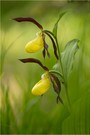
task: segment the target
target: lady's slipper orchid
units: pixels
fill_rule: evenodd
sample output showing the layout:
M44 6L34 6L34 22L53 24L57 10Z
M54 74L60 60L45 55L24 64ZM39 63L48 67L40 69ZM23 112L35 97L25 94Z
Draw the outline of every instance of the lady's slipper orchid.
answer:
M21 62L26 63L35 63L41 66L46 72L41 76L41 80L37 83L35 85L32 89L32 94L38 96L42 95L46 92L47 92L50 87L51 82L52 83L55 93L56 91L57 96L56 100L58 104L59 100L62 104L63 102L60 96L61 88L61 83L57 76L54 74L57 72L55 72L51 70L51 71L45 66L37 59L33 58L27 58L25 59L20 59ZM60 76L62 76L61 74Z
M50 79L48 72L46 72L46 73L42 75L42 79L37 83L36 84L33 88L32 90L32 94L35 95L40 96L38 95L42 95L46 92L47 92L50 87L50 82L51 84Z
M37 33L36 35L37 37L31 41L26 44L25 49L28 53L32 53L37 51L44 47L44 39L43 41L44 37L42 33Z
M50 55L48 51L48 45L45 40L45 35L47 35L50 39L52 43L54 52L56 58L59 59L59 48L57 39L55 35L51 32L47 30L43 30L43 29L42 25L38 23L35 19L28 17L26 18L21 17L17 18L12 19L18 22L31 22L35 24L41 31L42 32L37 33L36 38L26 44L25 49L28 53L32 53L36 52L41 49L43 48L43 51L42 52L44 59L46 55L49 57L50 57ZM42 75L41 80L37 83L35 85L32 89L32 94L38 96L42 95L46 92L47 92L50 87L51 83L52 83L53 88L57 95L57 96L56 100L58 104L58 102L59 100L62 104L63 102L60 96L61 88L61 83L57 76L58 75L54 75L58 72L50 70L45 65L44 66L40 60L33 58L26 58L24 59L19 59L21 62L26 63L35 63L42 67L46 72ZM61 73L60 76L62 77Z
M41 49L42 48L44 48L42 52L44 59L47 53L48 58L49 56L50 58L50 55L48 51L48 46L45 40L45 34L48 35L49 38L51 39L54 51L54 53L57 59L58 59L57 48L57 42L56 38L53 33L47 30L43 30L43 28L41 24L39 23L34 19L30 17L24 17L26 18L21 17L17 18L14 18L12 19L18 22L31 22L37 26L41 31L41 33L38 33L36 38L28 43L26 44L25 49L28 53L32 53L37 51Z

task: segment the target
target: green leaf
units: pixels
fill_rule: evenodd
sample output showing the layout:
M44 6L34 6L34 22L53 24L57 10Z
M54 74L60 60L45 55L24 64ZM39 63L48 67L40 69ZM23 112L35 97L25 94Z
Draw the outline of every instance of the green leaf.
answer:
M73 65L75 53L76 53L79 47L78 46L78 41L80 40L76 39L72 39L74 40L69 41L66 45L64 50L61 55L61 58L63 70L64 77L66 80L67 82L67 79L71 71Z
M57 37L57 33L58 23L63 16L66 12L62 12L64 13L60 13L59 17L54 26L53 31L54 36Z

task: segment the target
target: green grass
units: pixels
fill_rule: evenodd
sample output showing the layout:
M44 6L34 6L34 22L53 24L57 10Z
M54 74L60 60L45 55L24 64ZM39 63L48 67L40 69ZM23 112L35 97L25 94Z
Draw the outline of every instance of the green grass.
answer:
M50 7L48 3L49 2L10 2L10 0L8 5L7 2L2 2L2 21L1 19L2 25L2 31L0 31L2 35L1 46L1 51L0 55L1 63L0 62L1 68L1 72L0 80L1 78L0 99L0 130L1 134L62 134L90 134L90 123L89 119L90 109L90 44L90 12L89 3L84 3L80 10L76 10L80 7L78 3L76 5L75 3L64 5L64 2L62 6L58 6L55 1L54 5L52 1ZM21 63L18 59L28 57L32 57L40 59L44 63L51 69L54 64L56 63L56 59L54 57L52 46L48 47L52 58L44 60L42 57L41 51L34 54L28 54L24 51L24 47L27 42L35 37L36 32L38 32L38 28L30 23L18 23L9 19L21 16L30 16L35 18L43 25L45 29L52 30L55 23L58 17L59 11L63 11L66 10L69 12L60 20L58 28L58 36L61 52L66 44L66 43L74 38L78 38L80 40L79 45L79 50L75 57L73 68L68 80L68 85L69 97L71 102L72 108L71 112L68 110L66 97L65 92L63 87L61 95L64 101L64 105L56 103L56 95L53 90L52 86L46 94L41 97L36 97L31 94L31 90L35 83L39 81L41 76L44 72L38 65L32 64L25 64ZM51 46L51 43L47 37L47 41Z

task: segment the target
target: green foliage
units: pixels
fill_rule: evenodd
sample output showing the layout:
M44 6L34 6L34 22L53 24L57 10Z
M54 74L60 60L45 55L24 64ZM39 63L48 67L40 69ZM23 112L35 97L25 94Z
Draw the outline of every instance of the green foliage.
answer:
M61 59L63 71L63 73L66 81L66 83L71 72L72 67L74 62L75 53L76 53L79 47L78 46L78 41L80 40L76 39L72 39L74 40L69 41L66 45L64 50L61 55Z
M90 114L90 44L90 7L88 1L86 4L85 2L81 3L80 2L67 4L63 2L61 4L57 2L35 2L37 1L32 2L26 1L20 2L14 1L15 2L6 1L2 2L2 34L4 37L5 42L2 42L1 58L0 65L2 66L0 80L1 78L0 95L0 134L62 134L90 134L90 122L89 118ZM33 25L27 24L18 25L12 21L9 19L19 16L27 16L37 18L41 24L43 24L45 28L52 29L55 22L54 35L58 32L59 46L64 52L62 53L61 58L63 66L65 79L67 80L67 84L68 94L70 100L71 106L71 111L68 110L66 94L65 87L64 89L62 83L62 88L61 97L64 101L64 105L60 104L57 105L55 100L56 96L51 87L50 91L49 91L44 95L40 97L34 97L31 93L31 89L35 83L39 80L41 75L44 72L38 66L32 65L24 65L17 59L21 59L23 55L23 57L37 57L43 62L45 62L47 66L51 69L56 60L53 55L52 46L50 46L49 50L52 57L49 59L46 58L47 62L41 58L41 52L36 54L26 54L23 50L25 45L27 41L31 40L35 34L39 30L33 27ZM18 35L23 32L24 32L18 40L13 40ZM61 16L55 21L59 10L61 12ZM59 73L60 63L55 66ZM68 10L66 14L63 14L64 10ZM79 50L78 47L78 40L79 38ZM9 45L12 46L7 49ZM67 41L69 43L66 45Z

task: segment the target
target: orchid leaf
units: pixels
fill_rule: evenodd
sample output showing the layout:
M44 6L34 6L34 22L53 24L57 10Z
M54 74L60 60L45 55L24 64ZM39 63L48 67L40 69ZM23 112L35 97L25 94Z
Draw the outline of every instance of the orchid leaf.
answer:
M54 36L57 37L57 35L58 23L63 16L66 12L62 12L64 13L60 13L59 17L54 26L53 31Z
M76 39L72 39L74 40L69 41L66 45L64 50L61 55L62 66L63 68L63 73L66 80L67 82L67 79L71 71L73 65L75 53L76 53L79 47L78 46L78 41L80 40Z

